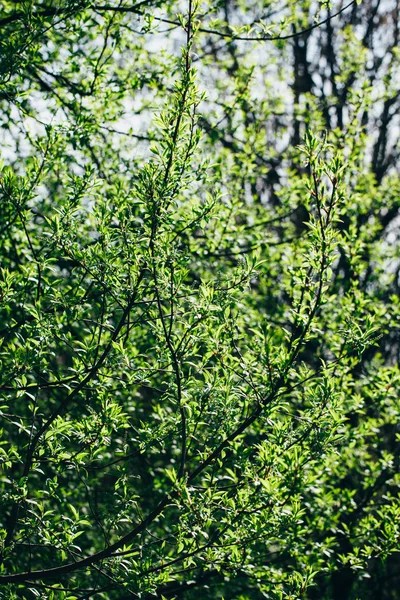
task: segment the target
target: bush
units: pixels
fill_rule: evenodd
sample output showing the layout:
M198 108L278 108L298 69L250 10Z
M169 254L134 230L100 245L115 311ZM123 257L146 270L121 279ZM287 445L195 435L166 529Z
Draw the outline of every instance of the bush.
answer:
M399 503L399 231L400 183L398 167L399 88L398 10L368 1L345 5L263 2L153 2L93 4L86 1L6 2L1 10L2 47L0 109L2 136L0 272L1 324L1 598L52 599L198 598L253 599L398 599Z

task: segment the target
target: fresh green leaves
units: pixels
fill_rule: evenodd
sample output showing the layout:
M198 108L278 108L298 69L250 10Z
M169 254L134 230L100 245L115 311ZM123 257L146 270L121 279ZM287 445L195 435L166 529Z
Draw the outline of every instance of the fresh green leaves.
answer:
M352 599L358 597L396 599L396 564L399 547L399 382L398 219L400 188L395 130L398 111L396 30L394 12L381 7L301 2L289 7L276 2L184 2L92 5L84 2L2 4L0 116L3 146L0 179L0 420L0 596L25 599L128 598Z

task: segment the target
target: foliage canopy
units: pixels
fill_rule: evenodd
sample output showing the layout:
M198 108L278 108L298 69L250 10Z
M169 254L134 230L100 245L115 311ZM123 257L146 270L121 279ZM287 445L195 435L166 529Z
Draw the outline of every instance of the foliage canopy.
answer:
M153 598L298 599L399 599L399 501L399 205L399 0L340 3L265 0L111 1L105 4L81 0L3 1L0 14L0 116L2 145L0 224L1 398L0 597L49 600Z

